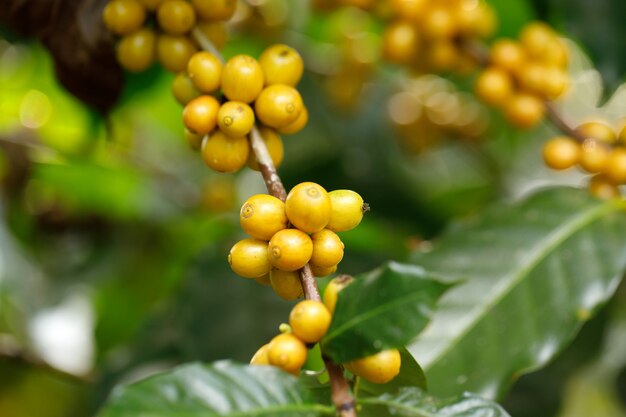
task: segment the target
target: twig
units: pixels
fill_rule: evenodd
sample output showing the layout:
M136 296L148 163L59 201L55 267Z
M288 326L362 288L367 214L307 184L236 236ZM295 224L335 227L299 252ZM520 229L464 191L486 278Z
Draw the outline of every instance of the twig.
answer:
M285 201L287 194L265 143L256 124L249 135L251 146L268 191L273 196ZM326 368L329 374L331 389L331 396L340 417L356 417L355 404L349 385L343 374L341 367L325 357ZM308 263L299 272L305 298L309 300L321 301L319 290L314 276ZM193 37L203 49L213 54L224 63L224 58L211 42L201 31L195 28L192 33Z

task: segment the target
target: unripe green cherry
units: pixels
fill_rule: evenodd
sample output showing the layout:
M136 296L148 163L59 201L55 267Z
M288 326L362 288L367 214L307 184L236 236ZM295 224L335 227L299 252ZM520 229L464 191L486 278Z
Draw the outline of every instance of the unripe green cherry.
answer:
M329 229L325 229L312 234L311 237L313 244L313 251L310 263L317 266L329 268L335 266L341 262L344 254L344 245L338 235Z
M326 228L336 232L348 231L356 227L362 220L365 206L362 197L356 192L349 190L335 190L328 193L331 203L331 214L330 219Z
M291 311L289 318L289 323L295 336L306 343L317 343L326 333L330 325L332 317L325 305L321 302L312 300L305 300L298 303Z
M286 229L288 221L285 212L285 204L279 199L267 194L259 194L251 197L242 205L240 212L240 224L243 230L249 235L257 239L268 241L280 230Z
M309 261L311 257L313 249L311 238L305 233L297 229L285 229L276 233L269 242L268 251L271 264L275 267L284 271L295 271L305 266Z
M231 268L235 273L245 278L258 278L263 276L270 272L271 266L269 259L267 247L267 242L255 239L247 238L238 242L232 247L228 256L228 261Z
M331 200L325 189L316 183L309 182L305 182L297 185L290 191L286 199L286 213L289 220L294 226L303 231L309 233L314 233L320 231L328 224L331 214Z

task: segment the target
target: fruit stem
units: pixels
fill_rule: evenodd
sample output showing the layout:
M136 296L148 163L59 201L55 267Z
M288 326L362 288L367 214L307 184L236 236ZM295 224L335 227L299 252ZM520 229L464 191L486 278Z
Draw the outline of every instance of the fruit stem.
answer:
M356 417L355 400L350 391L350 388L348 382L344 376L341 367L328 358L324 358L325 364L329 375L331 388L331 397L337 411L339 417Z
M221 61L222 64L226 61L219 51L211 41L205 35L198 27L194 27L191 34L193 38L199 45L202 49L212 54Z

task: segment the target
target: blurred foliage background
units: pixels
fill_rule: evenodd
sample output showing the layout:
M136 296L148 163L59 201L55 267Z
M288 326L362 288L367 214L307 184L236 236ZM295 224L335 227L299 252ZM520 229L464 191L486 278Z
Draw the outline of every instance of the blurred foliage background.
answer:
M0 416L15 417L92 416L113 386L186 361L208 361L227 357L246 362L259 345L266 343L291 308L271 291L234 276L226 263L226 252L241 235L237 220L239 205L251 194L265 192L260 175L247 169L236 175L219 175L207 169L182 136L181 109L169 92L173 75L156 67L141 75L126 75L121 99L105 117L96 106L85 106L58 83L49 49L0 25L0 213ZM309 70L299 87L311 114L308 128L285 141L286 156L280 172L287 189L303 180L320 182L326 189L349 188L363 195L372 208L360 227L345 235L346 253L341 272L355 274L372 269L388 259L403 261L410 251L436 237L452 220L471 215L493 201L514 198L537 186L581 182L576 174L551 173L540 164L539 146L554 130L545 124L530 133L510 129L497 113L487 111L468 94L472 83L462 79L424 78L417 82L425 90L455 92L474 118L451 131L437 126L403 127L397 70L379 63L376 50L381 24L360 10L347 9L327 14L309 14L305 3L286 0L243 1L224 54L256 53L271 43L281 41L300 49ZM620 289L610 306L587 324L571 347L547 368L521 378L503 404L513 416L626 416L626 288ZM491 0L500 18L499 35L514 36L522 25L535 18L544 19L578 43L603 76L606 99L626 75L626 3L619 0ZM349 30L358 41L352 57L342 46Z

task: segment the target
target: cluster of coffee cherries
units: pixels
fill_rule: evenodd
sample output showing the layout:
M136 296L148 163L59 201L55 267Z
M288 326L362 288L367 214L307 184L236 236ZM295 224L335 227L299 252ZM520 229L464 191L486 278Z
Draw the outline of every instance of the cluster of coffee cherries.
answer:
M331 323L339 292L353 281L351 277L339 277L332 280L328 285L324 293L323 302L309 300L301 301L291 310L289 318L289 326L282 326L284 331L258 350L250 361L251 365L271 365L298 376L307 359L308 353L308 347L320 341L326 333ZM379 384L388 383L399 374L401 365L401 357L398 349L389 349L364 358L359 359L343 364L345 368L354 374L368 381Z
M519 40L501 39L492 44L489 55L489 65L478 77L475 87L476 94L489 104L502 109L507 120L519 128L530 128L538 124L543 118L545 111L545 101L557 99L566 92L569 85L569 78L567 73L568 53L566 45L548 25L540 22L533 22L524 27L519 36Z
M233 271L242 277L254 279L263 284L269 284L279 296L287 300L293 300L303 296L303 291L298 270L309 264L314 275L318 277L323 277L334 273L344 254L344 245L336 233L353 229L361 222L364 210L367 206L356 192L348 190L337 190L329 192L319 185L311 182L305 182L297 185L290 191L284 203L279 199L270 195L260 194L250 197L243 205L240 211L240 223L243 229L250 237L237 242L230 251L228 261Z
M173 88L174 95L184 105L183 116L187 138L192 146L201 150L203 159L208 166L219 172L235 172L247 164L258 171L258 164L250 146L248 136L257 122L261 122L260 135L266 144L275 166L279 166L283 156L283 145L280 134L295 134L308 123L308 112L296 87L302 76L304 63L298 52L287 45L277 44L266 49L257 60L251 56L242 54L234 56L223 64L215 55L205 51L198 52L192 55L186 67L186 72L178 75Z
M618 130L606 122L596 121L591 121L579 125L575 130L580 141L567 136L557 136L545 143L543 150L543 157L546 165L555 170L563 170L577 166L586 172L593 175L590 180L589 187L592 194L604 198L612 198L621 195L617 186L626 184L626 124L622 123Z
M403 145L411 152L417 153L430 148L449 138L473 141L481 137L488 127L489 115L485 107L475 99L472 95L458 91L453 83L443 78L433 74L428 74L410 78L403 84L403 90L396 93L389 98L387 105L387 113Z
M114 33L121 36L117 49L117 59L121 66L130 72L140 72L149 68L156 59L165 69L176 73L184 70L190 57L199 49L191 34L192 30L197 30L219 48L226 44L227 32L224 22L230 19L235 11L238 0L111 0L103 9L103 19L106 26Z
M468 41L486 38L492 34L496 25L496 15L488 4L481 0L393 0L388 3L391 9L392 21L387 27L383 35L383 52L386 59L397 64L406 65L420 72L462 70L474 68L475 64L472 58L464 52L462 45Z

